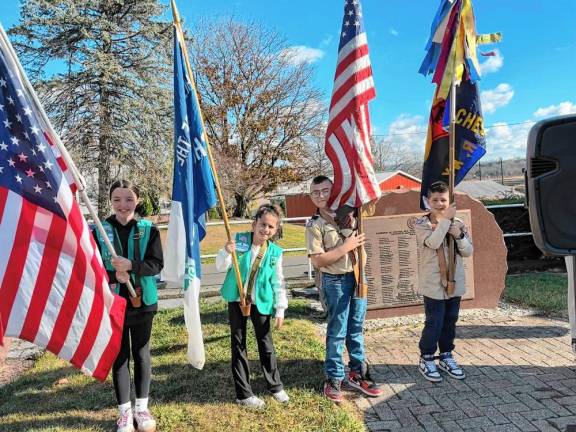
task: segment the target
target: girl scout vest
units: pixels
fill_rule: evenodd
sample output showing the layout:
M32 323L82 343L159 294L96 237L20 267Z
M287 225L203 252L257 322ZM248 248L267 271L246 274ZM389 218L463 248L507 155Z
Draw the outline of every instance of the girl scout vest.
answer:
M282 249L272 242L268 242L267 250L260 263L253 290L254 294L254 302L259 312L264 315L270 315L274 308L274 291L280 287L275 286L276 274L276 265L282 253ZM252 233L237 233L235 237L236 247L240 273L242 278L244 287L246 287L251 270L251 255ZM239 301L238 289L233 268L229 268L221 289L221 294L224 299L229 302Z
M128 242L128 252L126 258L134 261L135 230L137 232L139 247L139 254L140 260L144 257L150 237L150 231L153 224L149 221L144 219L140 219L130 232ZM139 286L142 288L142 299L145 305L152 305L158 302L156 281L154 276L139 276L140 282ZM105 221L102 224L109 240L113 244L117 254L124 256L117 231L109 222ZM103 261L108 271L116 271L111 264L112 257L105 244L104 240L101 236L100 232L96 230L97 237L99 242ZM134 274L130 272L132 284L136 287L136 279ZM116 284L115 293L119 295L119 284Z

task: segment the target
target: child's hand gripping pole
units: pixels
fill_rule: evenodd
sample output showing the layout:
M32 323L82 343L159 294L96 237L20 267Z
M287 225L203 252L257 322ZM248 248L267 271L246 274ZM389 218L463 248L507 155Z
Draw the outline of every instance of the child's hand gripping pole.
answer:
M115 258L118 256L115 251L113 246L109 239L107 234L99 219L95 218L94 220L96 227L99 232L101 237L104 241L107 248L111 256ZM125 283L129 292L130 296L135 299L139 297L138 296L133 287L129 278Z

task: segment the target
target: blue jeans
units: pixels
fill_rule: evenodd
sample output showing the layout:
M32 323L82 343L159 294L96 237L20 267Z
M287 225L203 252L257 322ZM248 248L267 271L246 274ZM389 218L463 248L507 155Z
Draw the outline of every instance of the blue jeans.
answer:
M349 364L350 370L361 373L365 362L363 328L367 305L367 300L355 297L356 280L353 273L337 275L322 273L322 286L328 311L326 342L326 352L324 370L326 377L342 381L345 376L344 366L342 357L345 342L350 360Z
M420 352L423 357L433 356L438 348L440 353L447 352L451 352L454 348L455 331L459 313L461 296L443 300L437 300L424 296L425 318L425 324L419 344Z

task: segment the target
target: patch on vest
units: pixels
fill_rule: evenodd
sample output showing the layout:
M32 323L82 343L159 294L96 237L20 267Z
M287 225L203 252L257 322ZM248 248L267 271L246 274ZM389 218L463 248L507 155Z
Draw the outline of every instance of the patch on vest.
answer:
M236 243L236 250L239 252L246 252L250 249L250 245L248 243L248 237L245 235L243 235L239 237L237 242Z

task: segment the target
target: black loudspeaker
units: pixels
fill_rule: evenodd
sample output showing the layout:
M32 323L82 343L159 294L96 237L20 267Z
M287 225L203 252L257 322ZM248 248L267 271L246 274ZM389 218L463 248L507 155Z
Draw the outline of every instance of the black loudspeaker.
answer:
M526 197L532 232L536 246L548 255L576 255L576 115L569 115L541 121L533 126L528 136L525 177L526 181Z

